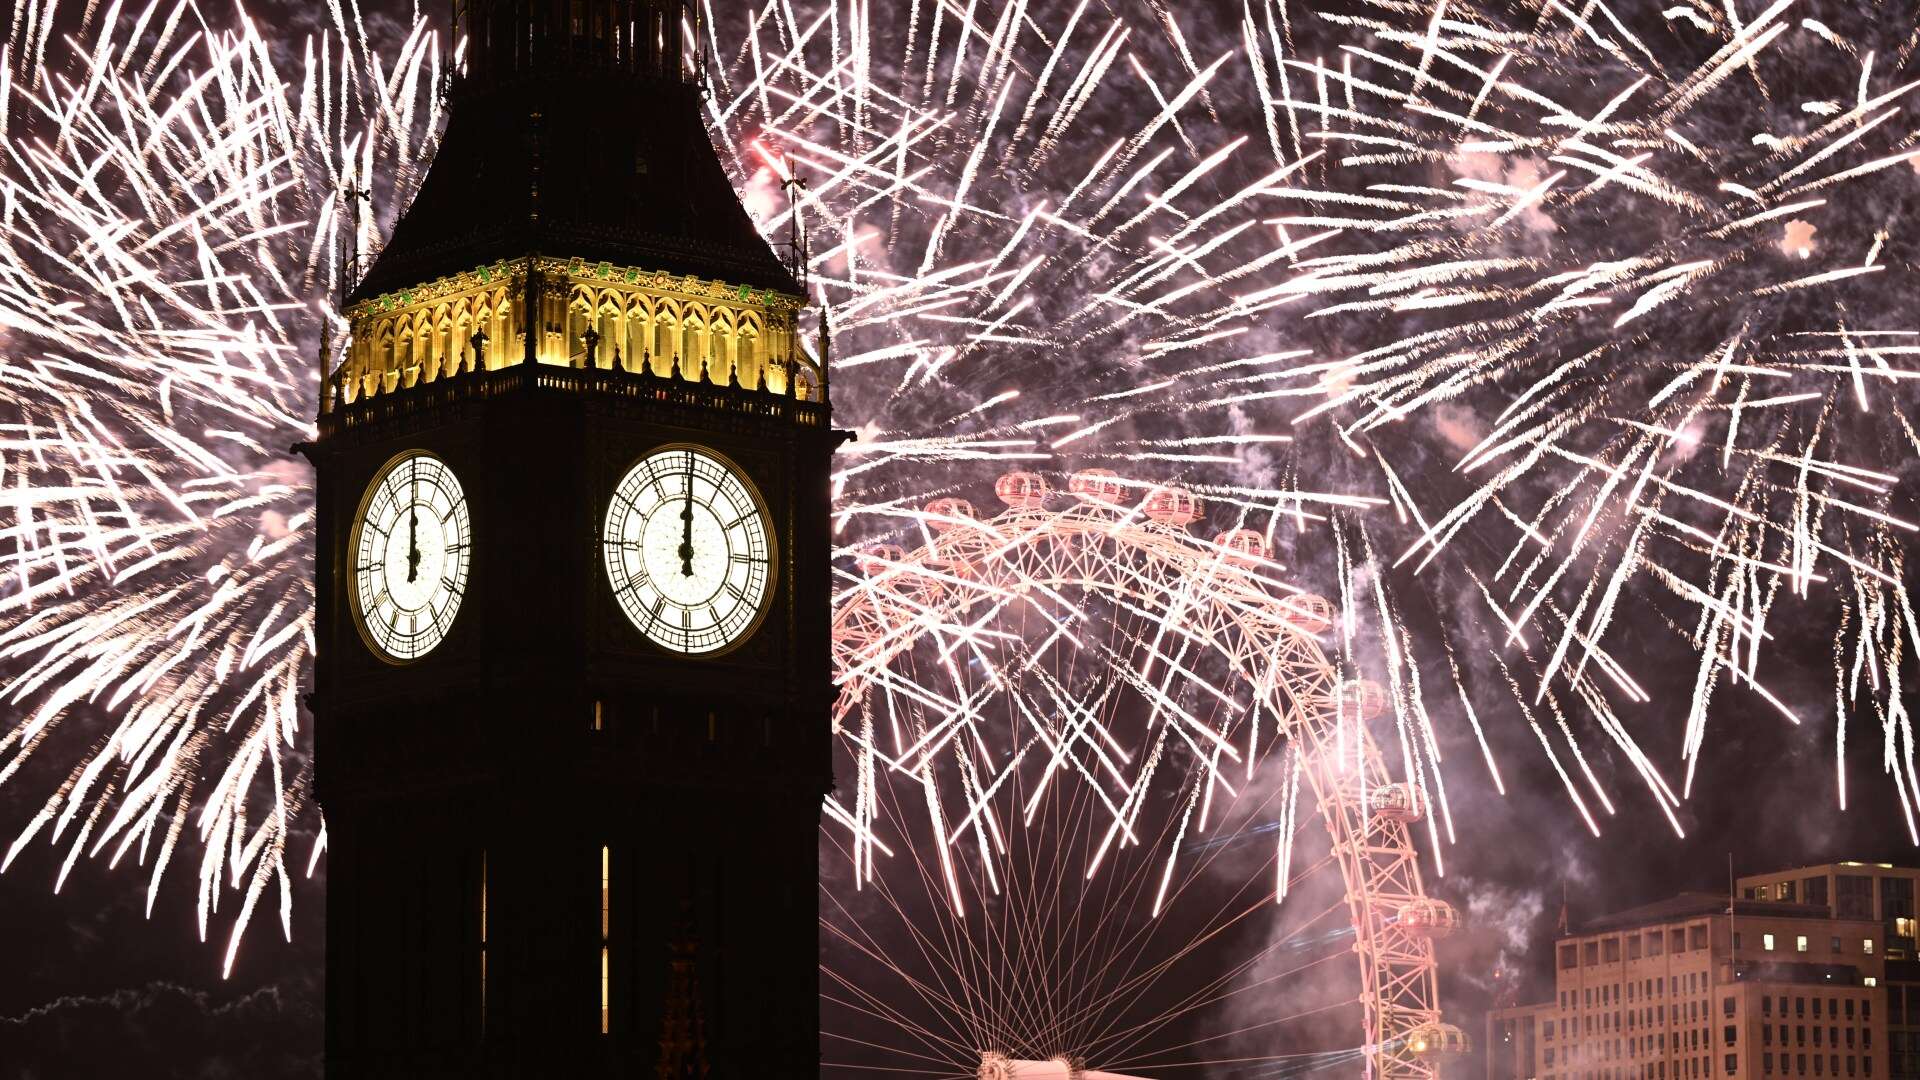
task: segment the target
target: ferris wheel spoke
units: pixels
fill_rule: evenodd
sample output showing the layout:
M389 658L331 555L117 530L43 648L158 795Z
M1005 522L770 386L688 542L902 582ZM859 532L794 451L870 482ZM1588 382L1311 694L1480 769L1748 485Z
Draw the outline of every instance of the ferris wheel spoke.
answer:
M1026 507L973 529L964 515L895 513L923 530L920 547L855 556L868 580L849 587L843 613L841 744L856 760L857 806L828 812L873 899L823 909L823 918L854 920L877 904L895 924L847 933L852 953L902 984L903 992L836 990L848 1018L889 1015L952 1039L901 1038L965 1071L969 1053L1082 1054L1090 1064L1173 1070L1211 1063L1332 1061L1409 1029L1407 1016L1432 1016L1431 946L1399 924L1399 910L1423 897L1405 826L1371 814L1367 792L1393 783L1364 723L1346 720L1351 687L1315 637L1333 624L1325 601L1298 598L1267 564L1128 512L1089 507L1055 513ZM1358 981L1326 987L1251 1022L1228 1019L1304 975L1358 972ZM1397 746L1412 791L1426 782L1431 745ZM1428 1078L1418 1062L1399 1052L1377 1054L1384 1080ZM1382 854L1351 857L1356 842Z

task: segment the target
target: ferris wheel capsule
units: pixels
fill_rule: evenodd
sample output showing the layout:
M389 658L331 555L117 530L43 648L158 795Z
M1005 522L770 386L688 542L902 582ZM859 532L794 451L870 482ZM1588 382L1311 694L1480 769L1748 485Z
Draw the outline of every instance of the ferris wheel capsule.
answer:
M867 547L856 556L856 564L862 573L870 577L879 575L899 565L906 557L906 551L897 544L879 543Z
M1370 721L1383 714L1389 703L1386 691L1376 682L1369 680L1349 680L1341 683L1337 689L1338 711L1342 721Z
M1279 602L1282 614L1287 623L1303 633L1316 636L1326 632L1332 627L1334 619L1334 606L1326 598L1312 594L1298 594L1282 598Z
M925 512L928 516L928 525L937 532L945 532L961 526L961 519L976 520L978 516L972 504L966 500L954 497L945 497L931 500L925 507Z
M1201 503L1198 497L1191 492L1177 487L1159 487L1150 492L1145 500L1144 511L1149 520L1173 526L1185 526L1198 519L1201 513Z
M1470 1048L1468 1037L1458 1026L1434 1020L1416 1027L1404 1036L1404 1046L1416 1056L1428 1059L1459 1056L1468 1052Z
M1226 558L1228 562L1243 565L1250 565L1263 561L1268 556L1265 538L1257 531L1246 529L1236 529L1221 533L1214 542L1227 550Z
M1069 492L1084 501L1118 505L1128 501L1127 487L1114 470L1102 468L1089 468L1074 473L1069 480Z
M1050 493L1050 486L1044 477L1036 473L1021 471L1013 471L1002 475L995 481L995 494L1009 507L1019 509L1035 509L1041 507Z
M1370 811L1376 819L1392 823L1407 824L1419 821L1424 815L1417 793L1410 785L1403 783L1391 783L1374 788L1367 793Z
M1423 897L1402 904L1397 913L1397 921L1401 928L1412 935L1434 940L1444 938L1460 927L1460 918L1455 908L1445 901L1427 897Z

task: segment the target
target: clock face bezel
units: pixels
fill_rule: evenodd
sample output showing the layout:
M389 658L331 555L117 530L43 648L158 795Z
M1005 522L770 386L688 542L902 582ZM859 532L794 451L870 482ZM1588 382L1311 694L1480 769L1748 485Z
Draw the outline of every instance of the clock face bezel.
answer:
M403 667L421 663L448 641L471 585L471 565L475 534L470 503L463 483L451 464L437 454L419 447L398 452L376 469L358 503L347 538L345 575L352 623L369 652L388 666ZM461 544L457 565L457 584L452 590L453 598L445 627L431 644L409 656L395 654L376 635L364 606L362 595L361 550L365 536L368 512L379 492L407 462L423 458L435 462L453 487L456 541Z
M753 639L773 608L778 590L780 549L773 514L763 494L749 472L729 455L709 445L686 440L657 444L638 455L618 471L600 522L599 560L609 588L609 594L622 621L641 637L649 648L676 659L711 660L726 656ZM689 451L717 466L746 492L758 519L766 552L763 583L750 615L733 636L711 649L696 650L667 642L652 634L626 596L634 588L634 580L622 566L616 575L615 560L621 556L614 528L616 511L626 502L626 516L638 517L643 537L651 518L638 505L623 499L622 492L647 463L660 457ZM650 508L657 514L671 503L668 499Z

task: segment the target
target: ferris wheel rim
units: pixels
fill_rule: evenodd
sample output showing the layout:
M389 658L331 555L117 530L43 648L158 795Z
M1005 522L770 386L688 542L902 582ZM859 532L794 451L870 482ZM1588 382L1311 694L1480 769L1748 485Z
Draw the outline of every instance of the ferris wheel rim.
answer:
M1395 783L1365 722L1354 724L1360 784L1340 777L1324 744L1339 724L1340 682L1316 635L1303 631L1263 584L1277 584L1242 568L1282 569L1271 560L1238 558L1219 544L1207 544L1180 526L1149 520L1123 506L1088 500L1060 510L1017 504L992 517L948 522L936 531L921 523L925 543L872 558L881 570L848 587L837 597L832 630L836 667L858 673L842 680L834 712L836 730L865 688L870 663L883 664L924 636L938 611L965 612L989 600L982 582L951 573L956 556L984 550L988 565L1003 567L1008 554L1029 550L1036 542L1067 543L1098 532L1100 539L1187 569L1209 566L1236 586L1209 599L1217 606L1264 617L1239 627L1250 640L1265 635L1271 645L1260 657L1287 652L1286 665L1313 669L1324 686L1312 711L1303 706L1314 695L1286 686L1297 709L1273 712L1294 717L1285 737L1311 749L1301 754L1333 855L1340 867L1361 981L1362 1047L1368 1073L1386 1080L1439 1080L1435 1050L1452 1047L1438 1003L1438 965L1429 935L1401 924L1401 912L1439 903L1427 897L1408 821L1382 818L1367 807L1368 779ZM1119 583L1063 574L1036 582L1044 588L1092 588L1139 600L1158 599ZM885 587L918 578L955 585L927 598L909 598ZM892 625L886 606L922 614L904 627ZM851 624L865 618L884 630L870 637L853 633ZM1248 680L1257 695L1272 697L1265 680ZM844 658L864 656L867 663L842 663Z

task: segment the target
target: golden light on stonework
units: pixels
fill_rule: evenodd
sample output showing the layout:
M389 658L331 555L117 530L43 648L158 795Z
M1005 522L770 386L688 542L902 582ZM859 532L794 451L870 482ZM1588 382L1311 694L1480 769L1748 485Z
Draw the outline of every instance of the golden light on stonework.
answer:
M328 381L328 397L345 403L470 372L514 366L526 360L525 315L528 270L540 277L533 357L539 364L652 374L818 400L823 380L819 367L800 347L795 326L803 298L737 284L573 259L540 258L497 263L359 302L345 312L352 332L343 359Z

